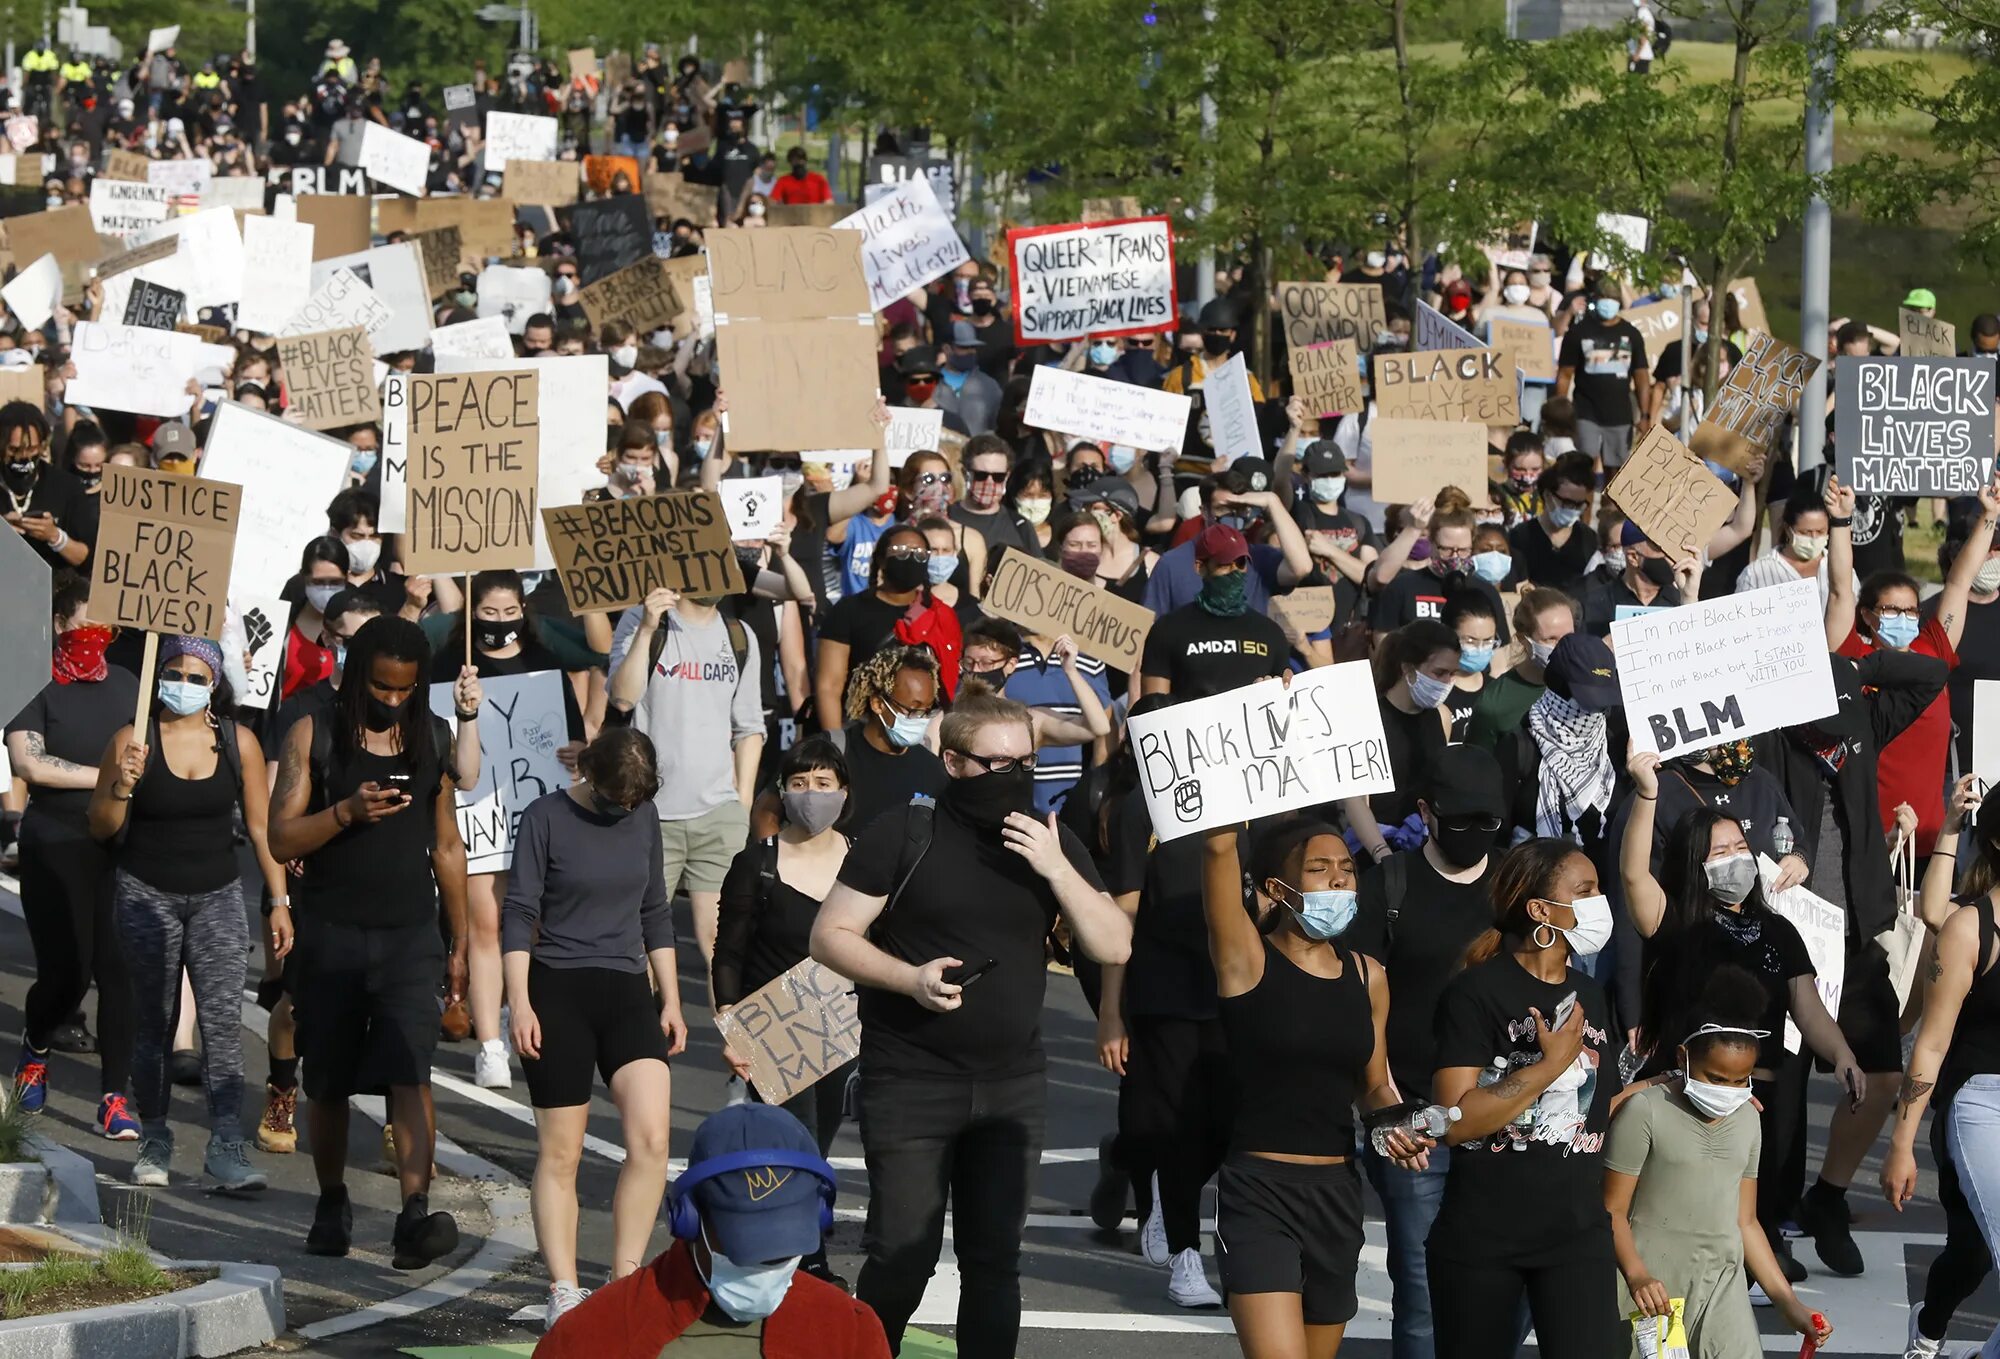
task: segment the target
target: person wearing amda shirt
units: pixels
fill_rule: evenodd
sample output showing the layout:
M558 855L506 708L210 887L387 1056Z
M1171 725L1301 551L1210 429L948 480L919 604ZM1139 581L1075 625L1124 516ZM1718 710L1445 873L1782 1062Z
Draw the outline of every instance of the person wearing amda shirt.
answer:
M1229 525L1211 524L1195 540L1196 568L1203 582L1196 600L1159 618L1147 636L1141 664L1143 694L1170 693L1182 701L1213 695L1285 672L1289 652L1282 629L1261 612L1249 609L1246 591L1251 551L1241 532Z
M812 957L858 984L862 1025L860 1121L870 1180L865 1262L855 1294L879 1316L895 1351L938 1261L948 1196L961 1281L956 1337L963 1359L1012 1359L1020 1322L1019 1250L1045 1129L1045 1059L1038 1030L1046 983L1044 940L1061 913L1084 954L1104 964L1124 964L1130 953L1131 924L1104 889L1084 847L1071 832L1032 816L1034 740L1029 710L1009 700L983 695L961 700L942 723L940 747L950 780L933 811L927 798L877 818L851 849L811 931Z

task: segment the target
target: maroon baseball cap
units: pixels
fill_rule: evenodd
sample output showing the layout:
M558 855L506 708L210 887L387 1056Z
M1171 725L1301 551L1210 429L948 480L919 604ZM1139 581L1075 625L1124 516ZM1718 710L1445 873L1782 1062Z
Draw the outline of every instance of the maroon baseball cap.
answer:
M1195 540L1195 555L1198 560L1231 564L1246 561L1250 555L1248 543L1240 531L1228 525L1214 522L1202 530Z

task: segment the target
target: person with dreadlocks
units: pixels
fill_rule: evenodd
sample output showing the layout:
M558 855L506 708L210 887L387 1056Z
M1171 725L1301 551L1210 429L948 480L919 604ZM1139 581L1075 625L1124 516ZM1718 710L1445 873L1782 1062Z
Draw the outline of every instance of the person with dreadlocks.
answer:
M883 812L907 805L914 794L939 795L949 777L933 746L932 725L942 691L938 657L929 647L892 644L874 653L856 669L847 687L843 748L850 774L849 823L861 829Z
M456 1248L459 1233L451 1214L428 1210L435 1120L429 1089L432 1056L439 1033L437 979L445 974L452 1003L463 997L467 975L466 855L455 818L450 728L417 696L432 658L421 627L400 617L378 616L351 639L331 713L304 715L286 736L271 807L269 845L278 861L300 860L295 997L311 1145L321 1193L305 1248L312 1254L342 1256L350 1249L354 1215L345 1185L349 1096L387 1087L404 1205L392 1234L394 1268L420 1269ZM447 959L436 913L441 902L450 941Z

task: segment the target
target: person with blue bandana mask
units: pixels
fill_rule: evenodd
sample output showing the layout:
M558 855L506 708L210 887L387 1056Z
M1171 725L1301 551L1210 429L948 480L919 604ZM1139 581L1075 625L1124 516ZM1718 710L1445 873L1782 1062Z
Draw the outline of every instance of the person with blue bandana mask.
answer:
M1647 352L1643 336L1633 324L1621 317L1623 291L1617 281L1607 274L1599 279L1584 315L1568 328L1560 350L1556 394L1574 401L1577 423L1577 449L1591 457L1600 472L1610 473L1623 464L1637 434L1642 435L1650 428L1651 386Z

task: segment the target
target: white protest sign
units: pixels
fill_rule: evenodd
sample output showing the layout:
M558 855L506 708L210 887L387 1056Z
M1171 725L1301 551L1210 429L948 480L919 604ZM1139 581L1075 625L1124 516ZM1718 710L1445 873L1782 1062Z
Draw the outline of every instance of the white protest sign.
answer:
M392 352L382 342L383 333L394 323L394 311L347 267L336 267L282 327L280 334L293 335L357 326L367 330L377 352Z
M1975 774L1988 785L2000 783L2000 680L1975 679L1973 683L1972 760L1969 772Z
M1414 319L1412 340L1410 348L1412 352L1428 352L1455 349L1483 348L1481 342L1441 312L1421 299L1417 299L1417 312Z
M485 164L495 170L503 169L508 160L555 161L558 155L558 124L556 118L508 113L494 110L485 114Z
M240 706L269 709L278 697L290 610L289 603L277 596L254 596L235 590L232 580L232 607L241 617L249 658L247 672L248 684L246 693L238 698Z
M1774 888L1778 865L1761 853L1758 858L1766 899L1773 912L1791 922L1798 931L1815 971L1814 984L1829 1015L1838 1016L1844 987L1846 917L1843 908L1828 901L1799 884L1779 894ZM1800 1052L1803 1035L1789 1015L1785 1019L1784 1041L1787 1052Z
M293 575L304 544L327 532L327 505L345 486L352 452L348 444L227 400L216 407L201 465L204 478L236 483L244 488L230 581L231 597L243 605L258 598L276 597Z
M1395 785L1369 664L1356 661L1310 670L1286 686L1275 678L1130 719L1130 729L1143 791L1157 837L1163 842L1209 828L1355 796L1391 791Z
M1260 456L1262 452L1255 407L1252 400L1244 356L1236 353L1225 364L1210 368L1201 388L1209 421L1211 444L1216 456L1231 462L1243 456Z
M1651 224L1646 217L1627 214L1599 213L1595 221L1598 230L1609 236L1617 238L1635 255L1643 255L1647 250ZM1590 258L1590 267L1602 269L1610 264L1609 258L1598 252L1593 252Z
M311 282L316 291L323 288L336 268L346 268L356 275L392 313L389 321L378 328L371 327L371 338L378 353L393 353L422 349L427 342L431 318L430 296L419 244L407 241L314 262Z
M203 210L220 207L255 215L263 213L266 199L266 184L261 178L237 175L213 178L199 190L200 206Z
M69 404L166 418L185 415L192 404L187 385L202 365L203 344L195 335L157 329L82 321L76 325L71 354L77 375L67 383L66 399Z
M383 379L381 390L382 421L381 426L381 497L378 530L383 533L400 533L405 531L407 508L408 409L407 374L391 369Z
M863 235L861 257L874 308L878 311L965 263L969 256L949 216L939 204L928 178L914 177L895 186L894 190L834 224L834 229L860 231Z
M150 30L147 46L147 53L161 53L176 46L181 26L175 25L154 28Z
M1023 347L1036 342L1157 331L1173 324L1177 306L1170 221L1164 216L1108 224L1070 225L1009 230L1008 243L1013 269L1016 343Z
M715 335L715 323L712 296L712 278L705 272L695 276L692 282L697 335L700 339L713 339Z
M482 776L473 788L456 794L458 826L465 845L468 873L490 873L510 868L520 816L528 804L545 794L567 788L572 780L556 754L568 741L568 726L562 692L567 679L558 671L539 671L526 674L489 677L481 681L483 695L478 719ZM454 714L453 686L435 683L430 689L430 707L435 714L451 722Z
M243 283L236 321L237 328L277 335L311 298L311 260L314 226L252 214L242 222L244 253ZM308 329L332 328L315 326Z
M1816 579L1806 578L1612 622L1611 631L1618 679L1632 737L1638 748L1669 757L1828 716L1838 711Z
M884 434L885 450L892 467L901 467L913 453L920 451L937 451L940 444L944 411L940 410L890 407L890 422Z
M136 274L150 282L183 292L191 309L231 305L240 301L244 266L242 239L233 209L205 209L188 216L173 218L140 233L132 242L135 246L177 236L181 245L173 256L140 266Z
M21 271L0 290L0 297L22 326L31 330L39 328L48 321L61 297L63 284L60 266L53 254L44 254Z
M171 197L200 197L213 180L213 165L207 158L194 159L153 160L147 165L148 184L164 188Z
M431 153L426 143L373 122L367 122L363 129L362 162L364 170L373 179L414 197L423 197L426 192Z
M1065 370L1049 363L1034 367L1023 420L1036 428L1151 451L1182 448L1192 398Z
M93 229L102 234L127 239L166 220L170 207L168 189L158 185L98 178L92 181L90 193L90 210Z
M726 478L719 483L718 490L734 540L739 542L762 541L782 522L785 500L782 475L740 478Z
M434 356L482 359L512 359L515 352L504 320L497 315L431 329L429 339Z
M540 268L515 268L489 264L477 277L477 316L483 318L500 317L509 335L522 335L529 316L552 312L552 279Z

